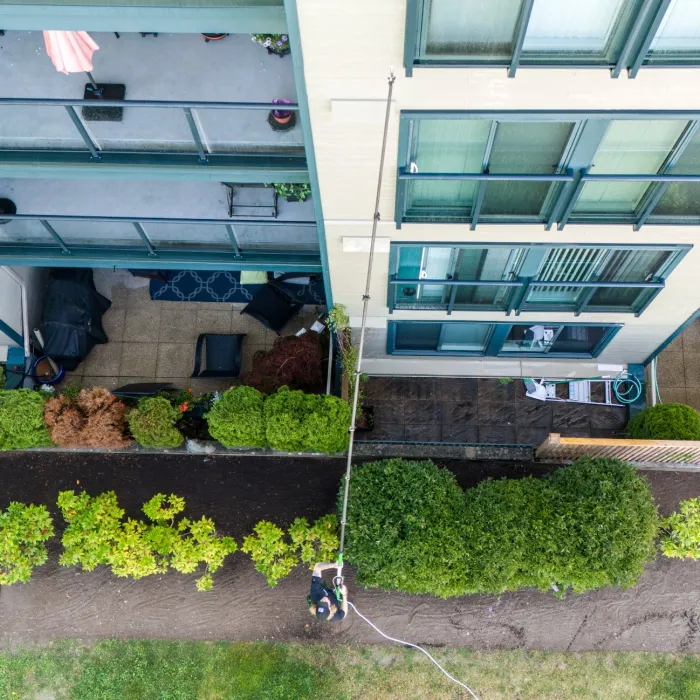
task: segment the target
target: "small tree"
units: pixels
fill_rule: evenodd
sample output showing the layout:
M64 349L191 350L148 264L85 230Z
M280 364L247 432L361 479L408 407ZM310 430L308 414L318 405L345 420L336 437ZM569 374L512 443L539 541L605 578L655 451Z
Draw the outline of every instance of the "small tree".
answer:
M627 427L627 431L632 438L645 439L672 440L700 440L700 415L692 408L684 404L670 403L648 407L632 418Z
M174 425L182 414L173 407L168 399L160 396L142 398L139 402L138 407L128 414L128 424L134 439L143 446L152 447L176 447L182 444L184 437Z
M279 580L287 576L298 562L293 546L285 540L285 533L280 527L268 521L263 520L257 523L254 528L254 533L244 538L241 551L250 555L255 565L256 570L265 576L270 587L275 587Z
M240 386L225 391L206 415L211 436L227 447L247 446L252 447L264 447L267 443L263 409L264 397L260 391L248 386Z
M700 497L680 502L680 511L673 514L661 521L661 535L660 544L662 553L667 557L683 559L700 559Z
M42 505L29 505L12 501L6 511L0 511L0 585L9 585L19 582L25 583L30 579L34 568L45 563L48 555L45 543L54 533L53 523L46 507Z

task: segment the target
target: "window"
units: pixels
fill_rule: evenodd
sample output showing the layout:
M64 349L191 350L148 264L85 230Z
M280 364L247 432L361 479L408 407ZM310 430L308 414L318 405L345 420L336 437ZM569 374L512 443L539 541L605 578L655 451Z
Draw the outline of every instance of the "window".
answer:
M452 310L517 312L529 311L612 312L642 313L664 286L665 278L685 255L690 246L668 246L658 245L627 247L552 245L518 246L473 244L469 245L437 244L426 246L420 244L394 243L391 250L388 310Z
M679 64L700 65L700 0L539 0L408 0L405 60L408 76L414 65L500 65L509 67L509 75L513 77L518 67L538 65L599 66L612 68L613 78L626 68L633 78L642 64Z
M517 356L540 357L594 358L599 355L622 326L610 324L485 323L466 321L445 322L439 323L434 322L390 321L388 325L387 354L420 355L492 356L509 357Z
M401 143L407 144L399 155L396 222L432 222L469 223L473 230L478 223L542 223L563 228L567 222L631 223L637 228L648 223L700 224L700 112L697 119L658 115L653 119L631 113L593 113L567 114L566 120L556 114L508 113L484 116L479 112L459 114L435 112L425 116L403 111L401 118Z

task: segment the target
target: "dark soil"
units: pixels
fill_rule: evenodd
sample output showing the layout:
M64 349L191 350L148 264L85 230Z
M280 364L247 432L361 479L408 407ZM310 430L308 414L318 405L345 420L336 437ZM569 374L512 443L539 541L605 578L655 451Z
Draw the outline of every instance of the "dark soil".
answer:
M214 591L197 593L193 576L171 574L134 581L114 577L103 568L91 573L58 566L59 542L52 541L49 563L37 570L31 583L0 588L0 646L69 637L87 639L122 637L126 638L316 640L339 642L379 642L383 640L355 615L338 625L317 625L304 606L310 573L300 568L271 590L244 554L235 553L215 576ZM447 600L361 589L355 586L351 569L346 572L352 602L387 634L417 643L478 648L541 648L576 651L594 649L700 652L700 563L659 559L643 576L638 586L627 591L611 588L562 600L532 590L498 596L479 595ZM12 500L48 504L60 525L61 519L54 505L59 489L85 489L92 493L114 489L130 515L138 516L140 505L158 491L186 496L189 516L211 515L220 531L240 539L263 517L283 525L302 515L310 519L334 511L339 480L344 470L344 460L143 455L59 454L46 452L0 455L0 508ZM673 510L682 499L700 495L700 473L646 472L663 514ZM555 466L463 462L444 464L455 471L462 486L469 486L484 478L547 473Z

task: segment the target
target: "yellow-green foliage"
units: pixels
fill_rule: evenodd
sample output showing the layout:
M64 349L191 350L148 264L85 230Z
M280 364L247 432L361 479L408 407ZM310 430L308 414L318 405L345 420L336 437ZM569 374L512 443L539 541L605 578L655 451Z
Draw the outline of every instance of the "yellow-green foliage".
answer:
M660 541L661 550L665 556L682 559L700 559L700 497L681 502L679 511L661 521L661 529L662 535Z
M11 502L6 511L0 511L0 585L9 585L19 582L27 582L31 577L34 568L45 563L47 556L47 549L45 543L54 533L52 520L45 506Z
M44 401L42 395L38 392L26 389L0 391L0 450L19 450L52 445L44 420Z

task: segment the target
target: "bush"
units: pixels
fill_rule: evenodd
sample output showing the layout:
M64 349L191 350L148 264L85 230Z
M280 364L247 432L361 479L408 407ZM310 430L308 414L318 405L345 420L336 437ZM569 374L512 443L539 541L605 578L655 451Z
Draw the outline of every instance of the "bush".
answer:
M632 418L627 427L627 431L632 438L645 439L672 440L700 440L700 416L697 411L683 404L669 403L648 407Z
M182 444L184 438L175 425L181 414L165 397L146 397L140 400L137 408L128 413L128 422L130 430L134 438L140 445L150 447L176 447Z
M226 391L206 415L211 436L220 442L226 447L248 446L253 447L263 447L267 444L263 409L264 397L258 390L247 386L239 386Z
M265 416L267 441L272 448L291 452L312 451L332 453L344 451L348 447L351 410L347 403L336 397L325 395L304 394L300 391L290 391L285 387L265 400Z
M30 579L34 568L45 563L47 556L47 549L45 543L54 533L52 520L46 507L12 502L6 511L0 511L0 585L9 585L19 582L25 583Z
M0 391L0 450L26 449L52 445L44 420L44 400L41 394L27 389Z
M236 551L237 546L233 538L217 536L213 521L205 517L195 522L183 517L177 523L174 518L185 509L185 500L175 495L157 494L142 507L151 523L130 519L124 520L124 510L119 507L115 493L109 492L93 497L84 492L78 495L71 491L59 492L58 505L67 523L62 539L64 550L59 561L64 566L78 565L89 572L99 565L110 565L113 575L137 579L157 573L165 573L170 567L182 573L194 573L203 562L205 568L202 576L196 580L197 590L211 590L213 583L212 574L222 565L226 556Z
M49 399L44 406L44 416L52 441L57 445L63 447L84 447L119 448L128 445L130 441L125 435L126 424L125 419L127 408L105 388L94 388L81 390L75 399L68 393Z
M700 497L680 502L680 511L675 513L661 521L662 535L660 541L661 551L667 557L683 559L700 559Z
M357 468L350 483L346 552L346 560L358 567L358 583L413 593L431 593L444 597L475 593L497 593L527 587L551 590L563 597L570 588L576 593L609 585L632 586L641 574L645 563L654 557L658 518L647 481L631 466L617 460L584 458L544 479L486 481L463 493L450 473L428 462L385 461L366 464Z

